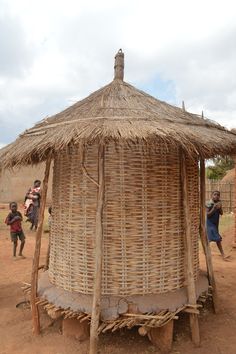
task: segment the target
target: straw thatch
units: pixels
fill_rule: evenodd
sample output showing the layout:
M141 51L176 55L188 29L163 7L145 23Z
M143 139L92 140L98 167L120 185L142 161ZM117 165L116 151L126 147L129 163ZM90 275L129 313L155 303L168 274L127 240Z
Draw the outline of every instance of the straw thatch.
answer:
M232 183L234 183L235 177L235 168L232 169L227 171L226 175L222 178L221 182L229 184Z
M196 154L206 158L219 154L231 154L236 153L236 134L209 120L158 100L123 81L121 76L117 75L111 83L97 91L58 114L43 120L20 135L16 141L4 150L1 155L2 166L7 167L23 164L37 163L46 159L49 150L57 151L63 149L71 143L76 144L90 144L98 140L108 141L113 140L117 141L122 140L130 143L143 140L150 144L158 142L171 144L176 147L182 146L189 154Z

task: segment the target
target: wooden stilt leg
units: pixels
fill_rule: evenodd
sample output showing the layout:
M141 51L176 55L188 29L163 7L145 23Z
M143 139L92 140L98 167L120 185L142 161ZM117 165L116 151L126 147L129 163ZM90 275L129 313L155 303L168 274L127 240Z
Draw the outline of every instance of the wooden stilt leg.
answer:
M205 207L206 203L205 198L206 193L205 182L205 163L203 159L200 159L200 236L205 256L209 283L212 287L213 303L215 313L217 312L218 308L218 300L216 286L213 269L211 253L210 245L209 244L206 229L206 212Z
M40 323L38 307L36 304L37 293L38 277L39 260L40 256L41 242L41 238L43 229L44 213L46 202L48 183L49 176L50 170L51 159L51 155L47 160L46 165L44 178L43 182L43 186L41 200L39 215L39 223L35 239L35 249L33 261L31 280L31 305L32 313L33 329L33 333L37 336L40 332Z
M153 345L157 346L163 354L168 353L171 351L173 339L173 324L174 320L171 320L165 325L161 327L153 328L148 332L148 336Z
M201 345L200 344L200 334L199 325L198 316L199 315L191 313L193 314L190 314L190 323L191 335L193 343L197 346Z
M104 199L104 167L105 149L104 145L99 145L98 158L98 168L99 172L98 191L97 208L96 217L96 235L95 258L95 270L94 291L93 300L91 321L90 334L90 354L97 354L98 338L98 329L100 316L101 294L102 270L102 257L103 235L103 231L102 218Z
M196 305L196 291L195 286L193 266L192 257L192 243L191 236L190 219L189 204L188 187L187 172L186 157L185 153L181 150L181 169L182 191L183 202L184 222L184 237L185 259L185 265L186 269L185 270L187 283L188 301L190 305ZM190 326L192 338L193 343L197 346L201 345L200 344L200 335L199 330L198 317L196 314L190 313Z

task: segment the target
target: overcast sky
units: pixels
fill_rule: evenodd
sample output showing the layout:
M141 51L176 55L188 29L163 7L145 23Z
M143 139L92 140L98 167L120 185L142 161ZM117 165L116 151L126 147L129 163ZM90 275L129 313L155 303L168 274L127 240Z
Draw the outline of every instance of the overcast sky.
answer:
M85 0L42 0L38 1L26 0L0 0L0 146L10 143L23 131L45 117L58 112L113 80L114 55L121 47L125 54L125 80L139 88L166 102L180 106L183 99L187 110L201 114L202 109L208 118L215 120L229 128L236 127L236 6L233 1L187 0L148 0L144 1L134 0Z

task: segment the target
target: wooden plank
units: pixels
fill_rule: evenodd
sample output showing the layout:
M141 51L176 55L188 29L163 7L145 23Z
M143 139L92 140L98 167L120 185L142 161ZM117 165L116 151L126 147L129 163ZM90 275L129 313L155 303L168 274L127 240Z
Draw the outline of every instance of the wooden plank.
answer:
M183 150L181 150L181 170L182 192L183 202L184 224L184 242L185 254L186 264L185 262L186 272L187 287L188 297L188 303L191 305L196 305L196 291L195 286L193 266L192 259L192 247L191 232L190 223L191 217L190 219L189 205L188 186L187 173L186 156ZM190 313L190 326L192 338L193 343L197 346L201 345L200 344L200 338L198 318L197 314Z
M218 300L216 286L213 269L212 259L211 255L211 251L207 235L206 228L206 207L205 209L206 202L205 198L206 194L205 187L205 162L201 157L200 162L200 236L205 256L206 263L209 283L212 287L213 303L215 314L218 310Z
M98 338L98 331L100 315L101 299L102 268L103 244L103 225L102 221L103 217L104 193L105 188L104 177L104 169L105 149L104 145L100 144L98 151L98 192L97 205L96 218L96 231L95 238L96 236L95 255L95 260L94 289L93 300L91 321L90 334L90 345L89 354L97 354Z
M44 176L42 193L41 197L41 201L39 213L39 223L35 239L35 248L32 268L31 283L31 307L32 311L33 331L34 334L37 335L40 333L40 321L38 307L36 303L37 296L38 276L39 260L40 256L41 242L41 238L43 229L44 213L46 202L49 175L50 171L51 159L51 153L46 162L45 172Z

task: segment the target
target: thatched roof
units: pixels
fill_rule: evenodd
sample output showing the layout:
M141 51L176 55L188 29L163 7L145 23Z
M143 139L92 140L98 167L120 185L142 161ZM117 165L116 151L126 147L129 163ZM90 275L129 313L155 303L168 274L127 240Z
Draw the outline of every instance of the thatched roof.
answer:
M227 171L226 175L222 178L221 182L228 183L234 183L235 181L235 168L232 169Z
M49 151L57 151L71 144L90 144L98 140L106 142L113 140L118 142L123 141L130 143L143 140L151 144L170 144L184 149L191 154L197 154L207 158L220 154L229 154L236 153L236 133L229 131L215 122L203 118L199 115L193 114L159 100L153 97L123 81L123 54L120 50L116 56L114 81L61 112L36 124L33 128L27 130L22 134L0 154L1 163L6 167L22 164L36 163L40 161L45 160Z

